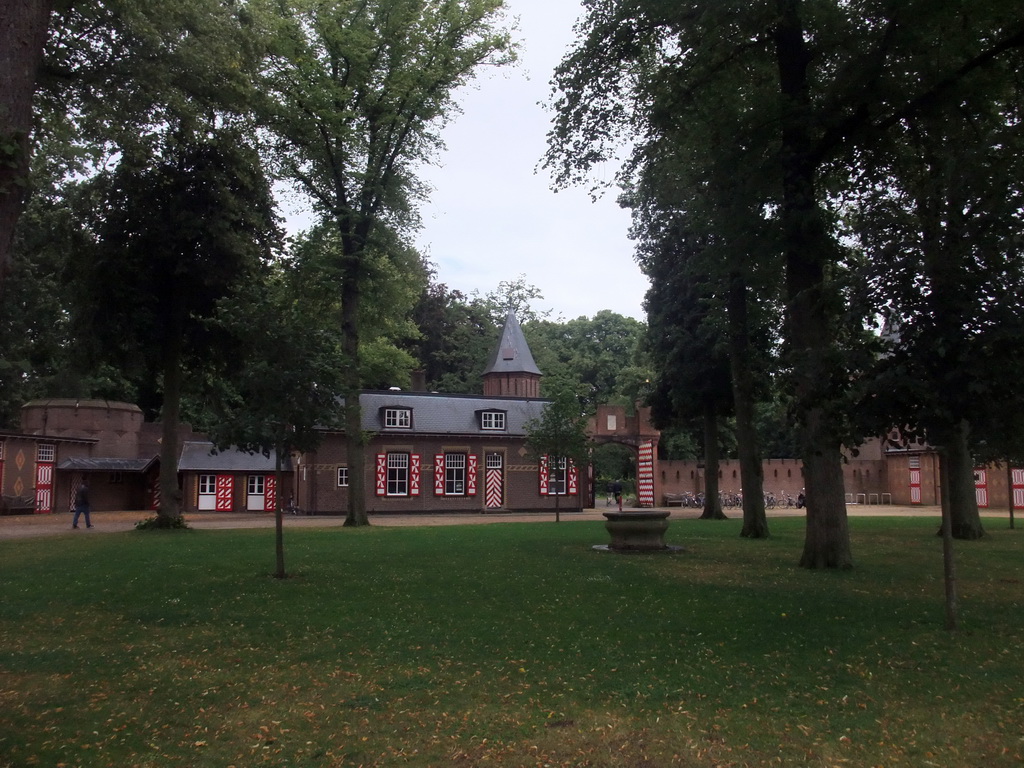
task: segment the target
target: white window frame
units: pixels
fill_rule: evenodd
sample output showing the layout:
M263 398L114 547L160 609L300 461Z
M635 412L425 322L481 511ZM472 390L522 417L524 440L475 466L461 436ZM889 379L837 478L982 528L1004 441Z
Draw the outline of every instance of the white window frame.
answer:
M481 429L492 431L506 431L506 413L498 411L485 411L481 413Z
M37 461L42 462L51 462L55 461L55 444L39 443L37 446Z
M349 487L349 470L347 466L337 466L337 487Z
M485 459L485 467L489 470L499 470L504 467L503 454L496 452L487 452Z
M251 474L247 476L247 494L250 496L259 496L265 494L265 476L260 474Z
M216 474L200 474L198 477L198 493L204 495L211 495L216 493Z
M466 453L445 453L445 496L465 496L467 484L467 470L468 462Z
M548 469L548 495L551 496L557 495L564 496L568 495L568 462L564 457L555 462L549 458Z
M411 409L405 408L385 408L384 413L384 427L391 429L411 429Z
M386 489L386 495L390 497L404 497L410 495L410 453L392 453L388 452L386 462L387 466Z

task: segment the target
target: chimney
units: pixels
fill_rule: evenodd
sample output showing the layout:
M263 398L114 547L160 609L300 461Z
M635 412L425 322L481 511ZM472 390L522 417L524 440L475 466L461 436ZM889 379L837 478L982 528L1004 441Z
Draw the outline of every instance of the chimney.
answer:
M426 380L426 375L424 370L413 370L411 373L411 383L410 390L414 392L423 392L427 391Z

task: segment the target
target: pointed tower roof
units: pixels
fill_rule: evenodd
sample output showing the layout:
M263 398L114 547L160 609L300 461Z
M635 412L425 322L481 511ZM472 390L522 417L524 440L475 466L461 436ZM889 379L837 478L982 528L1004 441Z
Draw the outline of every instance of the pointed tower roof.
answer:
M500 340L491 356L488 364L484 371L484 376L491 374L517 374L524 373L538 376L542 375L534 360L514 311L508 310Z

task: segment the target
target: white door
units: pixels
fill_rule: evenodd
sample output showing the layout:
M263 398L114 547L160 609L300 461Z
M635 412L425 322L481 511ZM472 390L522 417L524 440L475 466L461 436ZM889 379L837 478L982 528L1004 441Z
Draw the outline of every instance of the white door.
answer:
M266 507L265 490L265 477L262 475L249 475L247 481L247 509L250 511L264 511Z
M201 511L212 511L216 509L216 475L210 474L199 475L198 482L198 494L197 509Z

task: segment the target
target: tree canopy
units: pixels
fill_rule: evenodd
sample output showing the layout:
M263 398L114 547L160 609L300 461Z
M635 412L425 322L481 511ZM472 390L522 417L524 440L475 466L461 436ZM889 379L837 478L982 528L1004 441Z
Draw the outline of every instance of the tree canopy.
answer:
M589 0L577 44L556 72L556 118L546 159L560 184L585 182L590 168L625 152L629 157L619 181L628 190L665 150L686 158L684 185L717 193L741 179L759 205L748 207L746 231L757 231L756 218L771 219L778 233L778 248L744 254L747 260L768 257L783 280L783 351L806 476L808 525L802 564L811 567L849 567L852 562L845 516L840 445L857 439L848 419L856 376L865 361L865 306L855 300L865 293L850 282L851 253L839 224L841 192L859 181L843 170L855 166L859 152L880 149L887 134L942 104L954 106L965 88L999 68L1024 45L1024 22L1010 1L938 3L927 0L883 7L781 0L763 0L738 7L704 0L667 4L653 0ZM734 235L737 219L712 217L719 237ZM763 296L773 287L752 281L751 288Z

